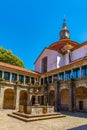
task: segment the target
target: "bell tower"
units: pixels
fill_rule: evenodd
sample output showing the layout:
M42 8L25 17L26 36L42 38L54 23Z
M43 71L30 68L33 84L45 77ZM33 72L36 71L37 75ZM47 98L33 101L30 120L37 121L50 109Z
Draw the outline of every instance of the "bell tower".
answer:
M66 20L64 17L62 29L59 34L60 34L60 39L69 39L70 37L70 31L67 29Z

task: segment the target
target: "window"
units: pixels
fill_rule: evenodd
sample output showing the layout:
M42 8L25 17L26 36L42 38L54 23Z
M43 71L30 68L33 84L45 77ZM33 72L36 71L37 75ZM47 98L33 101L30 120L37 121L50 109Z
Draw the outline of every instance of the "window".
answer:
M17 74L13 73L12 74L12 82L16 81L17 79Z
M53 77L53 82L57 82L58 80L58 74L54 74Z
M82 66L82 77L87 76L87 64L86 66Z
M60 74L59 72L58 79L63 80L64 80L64 72L61 72Z
M80 76L80 68L77 68L73 70L73 78L79 78Z
M29 76L25 76L25 83L30 83L30 77Z
M44 83L47 83L47 77L44 78Z
M4 72L4 79L6 80L10 80L10 72Z
M34 77L31 77L31 84L34 84L35 81Z
M52 76L49 76L48 78L48 82L51 83L52 83Z
M65 72L65 79L68 80L72 78L72 75L71 70L69 70Z
M47 57L44 57L42 60L42 73L48 72L47 71Z
M24 76L23 75L19 75L19 82L23 83L24 81Z
M2 78L2 71L0 71L0 78Z

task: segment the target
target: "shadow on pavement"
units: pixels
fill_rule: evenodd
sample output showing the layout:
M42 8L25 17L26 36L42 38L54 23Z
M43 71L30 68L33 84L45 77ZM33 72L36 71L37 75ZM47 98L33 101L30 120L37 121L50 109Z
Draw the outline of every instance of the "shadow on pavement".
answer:
M72 112L64 111L60 111L60 113L66 115L67 116L71 116L83 118L87 118L87 113L85 112L86 113L80 112ZM86 128L86 130L87 130L87 129Z
M76 127L69 129L66 130L87 130L87 125L83 125L81 126Z

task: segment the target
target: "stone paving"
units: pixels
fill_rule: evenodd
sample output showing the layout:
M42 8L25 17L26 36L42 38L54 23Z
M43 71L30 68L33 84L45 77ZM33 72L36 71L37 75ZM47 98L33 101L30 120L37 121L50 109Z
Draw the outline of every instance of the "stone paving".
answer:
M73 113L73 114L68 112L63 114L66 114L66 117L62 118L54 119L45 120L32 122L28 122L28 123L18 120L14 118L12 118L8 116L7 115L7 114L12 112L12 110L0 110L0 130L87 130L87 112L86 114L84 113Z

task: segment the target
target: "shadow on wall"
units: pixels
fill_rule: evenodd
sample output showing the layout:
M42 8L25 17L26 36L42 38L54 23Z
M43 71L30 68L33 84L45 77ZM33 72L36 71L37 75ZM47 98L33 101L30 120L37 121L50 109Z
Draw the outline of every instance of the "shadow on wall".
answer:
M68 129L66 130L87 130L87 124L85 125L79 126L74 128Z
M87 118L87 112L82 113L84 112L70 112L66 111L62 111L59 113L66 115L67 116L71 116L83 118ZM87 130L87 129L86 128L86 130Z

